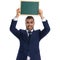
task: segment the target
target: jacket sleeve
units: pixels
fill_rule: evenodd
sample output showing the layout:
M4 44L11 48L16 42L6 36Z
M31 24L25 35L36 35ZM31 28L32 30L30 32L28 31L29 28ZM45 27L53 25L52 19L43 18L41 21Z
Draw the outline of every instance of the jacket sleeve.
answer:
M16 29L16 25L17 21L14 21L13 18L10 26L10 31L17 37L19 37L19 30Z
M38 31L41 33L39 33L40 37L40 41L44 36L46 36L50 30L50 27L47 20L43 22L42 21L44 28L42 31Z

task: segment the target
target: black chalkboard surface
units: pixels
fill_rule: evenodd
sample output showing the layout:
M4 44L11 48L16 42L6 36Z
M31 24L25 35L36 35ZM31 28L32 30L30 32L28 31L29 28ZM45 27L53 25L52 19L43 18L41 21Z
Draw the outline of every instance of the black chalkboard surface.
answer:
M38 14L39 6L39 2L35 2L29 1L31 2L27 1L21 1L21 14L26 14L37 15Z

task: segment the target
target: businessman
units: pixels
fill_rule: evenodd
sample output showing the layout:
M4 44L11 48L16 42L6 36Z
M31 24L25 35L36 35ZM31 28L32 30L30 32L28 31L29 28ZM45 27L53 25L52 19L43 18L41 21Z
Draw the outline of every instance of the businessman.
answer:
M35 22L33 17L31 16L27 16L25 20L26 28L26 30L21 29L19 30L16 29L17 19L20 15L20 9L18 8L16 12L17 12L15 18L13 19L12 20L10 28L10 31L18 38L20 42L20 46L18 52L18 54L16 60L41 60L39 48L39 42L43 37L47 35L50 30L50 28L48 22L43 15L43 12L40 8L39 13L40 18L41 16L42 23L44 27L44 28L41 32L40 28L39 30L34 30L34 26Z

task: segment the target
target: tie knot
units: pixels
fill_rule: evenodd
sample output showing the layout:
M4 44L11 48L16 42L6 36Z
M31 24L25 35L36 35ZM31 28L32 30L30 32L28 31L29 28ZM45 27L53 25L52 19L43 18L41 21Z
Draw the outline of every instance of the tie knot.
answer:
M31 31L28 31L28 33L31 33Z
M32 34L32 32L30 31L27 32L30 34Z

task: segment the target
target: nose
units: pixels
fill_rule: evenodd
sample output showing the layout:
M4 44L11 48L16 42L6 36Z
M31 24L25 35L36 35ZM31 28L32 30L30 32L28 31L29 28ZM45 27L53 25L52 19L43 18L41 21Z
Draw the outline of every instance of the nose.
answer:
M31 23L30 23L27 25L31 25Z

